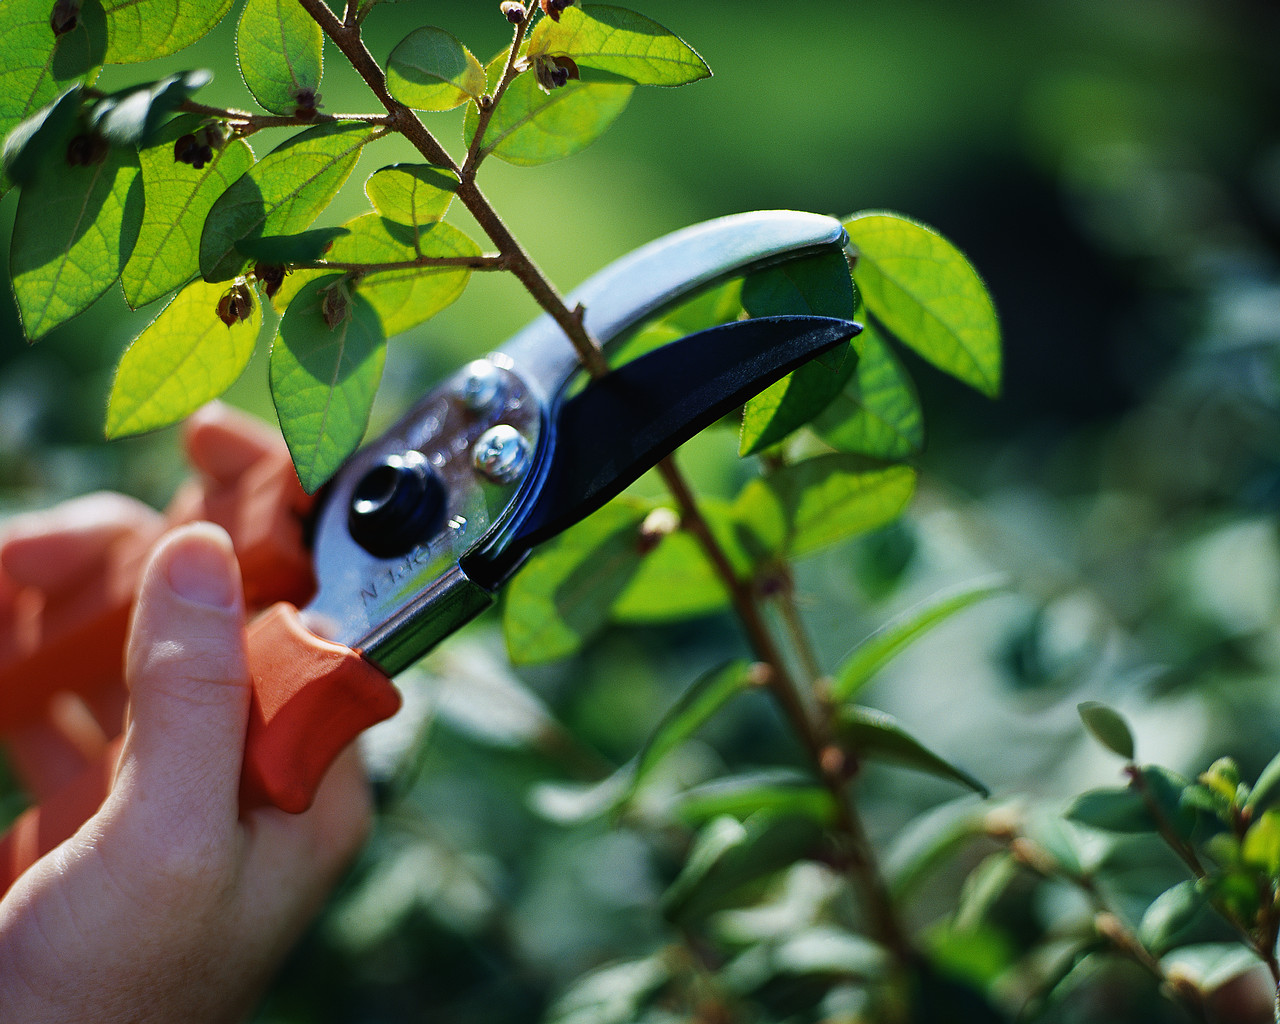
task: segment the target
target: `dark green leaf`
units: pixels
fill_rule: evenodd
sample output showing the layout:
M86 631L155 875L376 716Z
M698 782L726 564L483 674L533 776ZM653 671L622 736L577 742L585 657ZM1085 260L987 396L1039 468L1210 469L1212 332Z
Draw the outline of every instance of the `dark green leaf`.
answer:
M291 115L299 108L314 109L323 70L323 35L319 25L296 0L248 0L241 15L236 35L237 57L242 76L251 93L264 108L276 114Z
M365 191L374 208L382 217L405 225L427 225L441 220L447 211L458 184L457 178L444 170L428 165L399 164L381 168L366 181Z
M1099 743L1112 752L1130 761L1134 758L1134 742L1131 730L1123 717L1113 709L1106 705L1095 701L1088 701L1078 704L1078 711L1084 724Z
M347 293L345 282L337 276L312 282L290 305L282 319L270 359L271 392L285 440L304 488L310 493L320 488L363 438L385 359L385 338L379 316L365 298Z
M393 97L411 108L433 111L449 110L484 94L487 85L485 70L471 52L450 33L436 27L420 27L407 36L391 51L387 67L387 87Z
M1142 945L1158 956L1176 945L1181 937L1190 931L1204 911L1208 903L1208 891L1193 879L1187 879L1175 885L1157 897L1146 910L1137 931L1137 936Z
M554 660L573 653L608 621L611 607L639 567L642 556L638 530L649 508L617 499L535 552L507 587L503 613L503 628L509 654L517 665Z
M760 812L790 817L807 818L821 825L829 825L835 820L837 808L829 790L813 783L810 778L789 771L760 771L715 780L687 790L681 795L676 811L679 818L690 825L702 825L711 819L725 815L744 820Z
M986 809L976 804L971 796L967 794L924 813L899 832L884 859L884 871L894 900L902 903L922 890L922 882L928 874L948 861L963 846L975 837L986 833Z
M937 367L992 397L1000 393L1001 375L1000 326L985 284L958 249L934 230L900 215L884 212L869 212L856 215L844 224L856 253L854 277L869 310L903 342Z
M203 70L178 73L156 82L131 87L106 96L93 105L89 112L88 123L92 130L115 146L139 146L148 144L172 114L192 94L211 80L213 73Z
M106 56L107 63L130 63L144 61L175 53L201 38L215 27L231 8L233 0L102 0L101 4L106 14L109 40Z
M329 251L335 240L350 233L346 227L324 227L289 235L245 238L237 242L235 247L241 254L255 261L276 264L287 264L317 261Z
M262 321L260 303L255 299L249 317L228 327L218 316L217 306L228 287L197 280L181 291L125 351L117 370L108 405L106 433L111 438L140 433L175 423L224 392L240 376L253 351Z
M989 795L987 788L972 776L946 761L925 747L902 728L892 716L876 710L854 705L848 705L839 709L836 725L836 737L843 749L856 759L887 761L957 782L985 796Z
M85 166L69 166L62 152L48 152L34 181L22 189L12 235L11 270L14 291L26 336L33 341L86 309L119 278L135 243L143 217L143 199L137 154L130 150L109 147L101 161Z
M1004 591L1007 587L1003 580L985 579L947 590L908 610L885 625L856 648L840 668L832 685L831 694L836 701L846 701L858 693L885 664L916 640L937 625L974 604Z
M363 146L381 133L381 129L360 123L336 122L316 126L284 142L231 185L212 207L205 223L200 244L200 265L203 276L210 281L230 280L242 271L249 261L236 250L236 243L247 238L295 234L309 227L342 187L356 163Z
M1280 752L1263 768L1244 806L1255 814L1270 807L1280 796Z
M978 928L988 916L993 906L1017 876L1020 870L1017 862L1007 851L1000 851L989 855L976 866L965 879L958 901L953 926L956 931L968 931Z
M54 101L38 110L15 127L3 142L3 172L17 184L26 184L34 179L38 171L47 161L57 159L62 156L71 137L77 133L84 92L79 85L72 85Z
M786 937L772 952L770 967L777 973L799 976L818 975L871 981L882 979L891 967L891 957L883 947L867 938L826 923L806 928Z
M145 197L144 219L133 252L121 278L126 299L131 307L138 308L181 286L199 272L199 240L206 216L217 198L253 164L253 154L245 140L231 140L214 152L213 160L201 169L174 160L174 141L200 127L203 119L195 114L181 116L162 128L151 145L138 152Z
M613 73L643 85L678 86L711 76L711 71L699 55L680 38L649 18L627 9L604 5L585 5L562 10L558 21L545 17L535 28L530 39L529 54L568 55L581 65Z
M1157 826L1141 796L1130 787L1091 790L1078 796L1065 811L1065 816L1071 821L1104 831L1122 833L1149 833L1157 830Z

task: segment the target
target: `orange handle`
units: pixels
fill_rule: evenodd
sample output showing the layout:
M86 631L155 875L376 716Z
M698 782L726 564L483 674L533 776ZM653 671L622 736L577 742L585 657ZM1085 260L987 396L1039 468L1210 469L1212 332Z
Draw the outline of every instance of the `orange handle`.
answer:
M241 791L241 805L244 811L269 804L294 814L308 809L327 769L340 752L363 730L393 715L400 708L401 697L386 675L350 648L317 637L302 625L295 607L283 601L273 606L250 626L248 641L249 664L253 685L253 700L248 728Z

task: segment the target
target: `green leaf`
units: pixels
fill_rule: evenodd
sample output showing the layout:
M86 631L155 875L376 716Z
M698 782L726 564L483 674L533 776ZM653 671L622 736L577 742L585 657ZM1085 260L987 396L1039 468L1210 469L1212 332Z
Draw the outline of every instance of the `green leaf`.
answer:
M946 590L909 609L882 627L859 645L845 661L837 673L831 688L832 699L840 702L847 701L862 689L885 664L919 638L957 613L981 601L1005 591L1007 586L1003 580L985 579Z
M262 322L261 304L255 300L249 317L228 327L220 318L216 307L228 288L197 280L181 291L126 350L117 369L108 404L106 430L109 439L135 434L173 424L223 393L238 378L251 357Z
M599 137L624 110L635 87L629 83L572 81L548 94L539 89L533 73L523 73L513 80L495 108L486 130L480 152L519 166L531 166L549 162L577 153ZM478 130L478 112L474 103L467 107L464 131L469 145ZM505 54L490 65L491 72L495 65L500 73Z
M78 85L72 85L54 101L37 111L14 128L3 142L3 172L17 184L26 184L35 178L37 173L47 160L57 159L65 153L68 142L78 131L84 90Z
M366 181L365 192L374 208L382 217L405 225L427 225L441 220L447 212L458 184L457 178L442 169L423 164L397 164L379 169Z
M727 815L742 821L760 812L809 819L823 826L830 825L837 816L836 804L829 790L796 773L776 770L754 772L715 780L686 790L681 796L676 811L679 818L687 824L699 826L714 818Z
M729 601L728 593L698 542L686 532L678 531L661 538L656 547L645 556L638 570L612 608L612 618L619 623L641 624L677 621L714 613L726 607Z
M286 264L318 261L331 249L335 240L349 234L349 229L342 227L324 227L312 229L291 235L245 238L236 243L237 251L255 261L274 264Z
M174 141L200 127L203 119L195 114L181 116L162 128L152 143L138 152L146 206L140 232L122 279L126 301L135 309L181 286L199 272L199 241L205 218L217 198L253 164L253 154L246 141L235 139L214 150L214 159L199 170L173 159Z
M974 868L965 879L959 897L952 927L958 931L969 931L978 928L988 916L993 906L1020 872L1018 862L1007 852L1003 850L989 855Z
M391 52L387 67L387 88L394 98L414 109L433 111L449 110L483 95L487 86L485 69L469 50L453 35L441 29L427 26L417 29L404 38Z
M248 0L240 17L236 38L238 64L245 83L256 100L269 112L291 116L299 106L314 108L323 71L323 34L319 25L296 0Z
M1280 753L1277 753L1265 767L1260 774L1245 804L1245 808L1255 813L1270 807L1280 796Z
M1095 701L1086 701L1077 705L1078 711L1085 726L1100 744L1112 752L1130 761L1134 758L1134 742L1131 730L1123 717L1113 709L1106 705Z
M800 556L884 525L902 513L914 491L916 472L909 467L897 466L874 468L857 456L832 454L815 457L783 468L769 476L769 484L782 503L789 526L789 549L791 554Z
M1069 820L1103 831L1123 833L1148 833L1156 830L1156 825L1140 795L1128 787L1091 790L1075 798L1064 813Z
M876 710L855 705L846 705L838 711L836 726L836 736L842 747L859 760L880 760L892 762L938 777L955 781L985 796L989 795L987 788L972 776L951 764L929 750L903 729L892 716Z
M1137 936L1142 945L1158 956L1176 945L1180 937L1188 933L1205 910L1209 896L1207 890L1194 879L1187 879L1175 885L1161 894L1149 905L1137 929Z
M1242 846L1242 857L1245 863L1259 869L1273 879L1280 875L1280 810L1271 809L1262 813L1260 817L1251 824L1245 834Z
M13 286L25 334L32 342L86 309L118 279L133 249L143 217L143 199L137 154L129 149L109 148L102 161L85 166L69 166L61 151L47 154L35 179L22 190L12 233L10 267Z
M836 350L834 362L827 357L814 360L780 380L745 404L740 441L740 455L749 455L777 443L818 415L843 389L856 370L856 349L852 343ZM841 251L796 260L750 275L744 282L741 294L742 305L752 317L793 314L813 315L852 319L857 302L847 260Z
M571 986L551 1007L546 1018L547 1024L619 1024L640 1020L639 1015L671 978L670 958L665 949L644 959L606 966L575 979Z
M139 146L149 143L174 111L191 95L211 80L213 74L205 69L176 74L158 81L128 88L104 97L93 105L88 114L89 128L114 146Z
M932 229L896 214L881 211L858 214L844 224L857 254L853 275L869 310L903 342L935 366L989 396L998 396L1001 384L1000 330L996 312L984 283L959 250Z
M0 139L5 137L22 122L53 101L73 84L88 85L94 81L103 61L107 45L106 19L97 0L85 0L75 29L63 35L55 37L50 27L51 0L4 0L0 5ZM0 172L0 198L7 192L12 183L5 173Z
M531 34L528 53L532 57L540 54L569 55L578 64L616 74L642 85L676 86L711 77L712 72L703 59L680 38L659 24L631 10L607 5L585 5L563 9L558 20L543 18Z
M173 54L200 39L216 26L231 8L233 0L100 0L106 14L109 42L105 60L109 63L130 63L144 61Z
M918 454L924 445L924 427L919 403L910 379L872 324L868 324L852 342L857 361L853 378L812 422L811 427L823 441L842 452L889 460L904 459Z
M530 664L554 660L574 653L608 621L611 607L639 567L642 555L638 532L648 507L617 499L536 551L507 587L503 615L503 630L509 654L515 664Z
M247 238L295 234L310 226L346 182L364 145L381 134L381 129L360 123L336 122L316 126L284 142L233 183L214 204L207 217L200 243L200 268L207 281L230 280L241 272L249 262L236 250L236 243Z
M986 834L987 809L974 803L968 794L925 812L897 833L884 859L885 874L893 899L901 904L925 891L922 884L928 875L941 865L949 864L959 849L976 837Z
M1181 948L1163 957L1160 964L1166 973L1175 968L1180 975L1191 980L1202 993L1209 994L1245 973L1259 968L1261 963L1256 952L1238 941L1223 943L1209 943Z
M368 301L358 295L344 295L345 285L340 277L327 277L311 283L290 305L282 320L270 360L271 392L282 430L303 487L311 494L320 487L358 445L366 429L385 360L385 337L380 319Z

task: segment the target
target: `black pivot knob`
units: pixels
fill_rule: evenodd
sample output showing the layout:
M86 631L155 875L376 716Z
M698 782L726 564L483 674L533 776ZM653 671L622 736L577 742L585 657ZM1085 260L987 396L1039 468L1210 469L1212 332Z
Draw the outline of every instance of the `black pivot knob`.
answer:
M380 558L393 558L406 554L441 526L446 502L445 487L421 452L411 451L389 455L367 472L355 487L348 516L348 527L352 538L371 554Z

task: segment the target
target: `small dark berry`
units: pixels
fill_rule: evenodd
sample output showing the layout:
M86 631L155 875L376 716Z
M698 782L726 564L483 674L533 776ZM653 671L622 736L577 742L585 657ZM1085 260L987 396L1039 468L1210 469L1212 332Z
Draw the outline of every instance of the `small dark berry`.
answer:
M527 17L528 13L523 3L513 0L507 0L500 5L500 10L509 22L514 25L518 25L523 24Z

